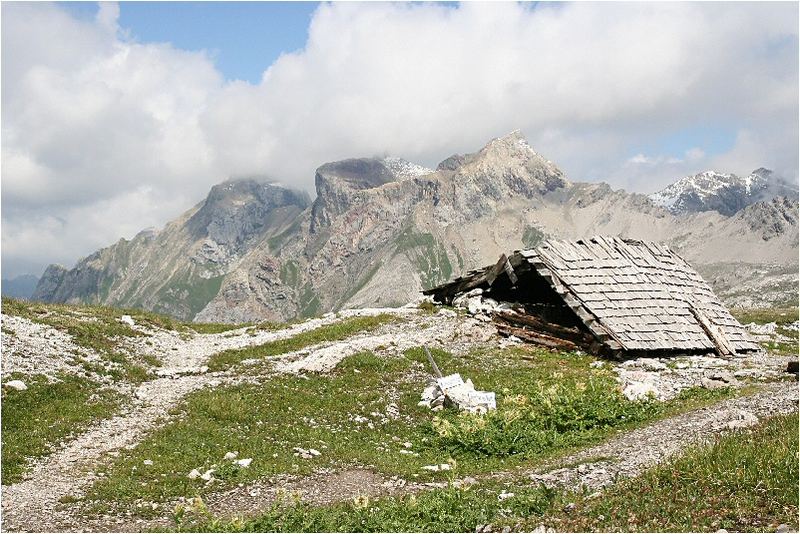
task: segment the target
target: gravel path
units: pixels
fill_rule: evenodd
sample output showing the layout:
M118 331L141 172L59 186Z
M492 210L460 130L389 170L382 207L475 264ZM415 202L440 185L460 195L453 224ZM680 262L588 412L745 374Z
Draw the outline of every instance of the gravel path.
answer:
M543 484L550 487L562 487L572 490L579 490L583 487L589 490L597 490L612 484L619 478L634 477L649 468L666 460L691 446L709 442L722 433L734 429L748 427L757 424L759 419L771 416L798 412L798 383L794 381L767 384L755 394L723 401L712 406L669 418L639 429L622 434L606 442L558 460L560 465L575 465L570 467L530 473L529 477L535 485ZM597 458L611 458L607 460L592 462Z
M572 465L567 468L544 467L532 472L516 470L454 480L454 485L468 486L486 479L508 481L510 490L519 483L520 476L529 478L532 484L577 491L581 490L598 491L621 479L637 476L647 469L678 455L691 446L706 443L731 430L757 424L759 419L779 414L798 413L798 391L796 382L770 383L754 394L721 402L712 406L675 416L632 431L622 433L601 444L558 459L558 465ZM304 501L316 506L347 501L359 496L375 497L415 493L448 486L446 482L417 483L396 477L388 478L360 468L341 472L322 471L306 477L280 476L270 480L260 480L246 486L211 495L204 499L210 511L218 516L254 516L270 507L280 494L296 494ZM170 528L169 519L161 518L150 522L136 524L141 528ZM136 530L122 527L121 531Z
M223 350L259 344L289 337L347 317L389 312L410 318L401 325L387 325L369 334L358 334L342 342L323 344L276 357L276 370L285 372L328 371L346 356L364 350L386 350L392 352L423 344L446 347L457 352L493 339L494 328L478 321L445 315L427 316L415 309L351 311L301 323L279 331L250 334L244 329L183 339L177 332L149 332L150 337L128 339L132 350L159 356L164 364L159 374L167 375L141 384L119 415L103 420L34 465L24 482L2 487L2 529L6 531L141 530L159 525L164 520L142 521L132 525L127 520L89 521L79 516L80 506L60 504L64 496L81 496L118 453L139 443L185 395L200 388L217 386L247 377L218 373L205 373L203 367L209 356ZM751 396L725 401L715 406L682 415L619 436L560 461L577 466L530 474L532 483L598 489L614 482L615 477L633 476L693 444L708 440L729 428L754 424L761 416L797 412L797 383L767 384L764 390ZM316 503L344 500L359 494L380 494L427 490L433 485L419 485L393 479L389 481L363 470L343 473L322 473L309 478L265 485L264 481L230 492L216 501L220 511L243 510L253 514L271 501L278 488L302 491L307 499ZM14 348L30 354L63 348L68 340L48 331L48 342L40 343L34 328ZM613 461L590 463L592 457L614 457ZM17 321L14 326L26 332L26 325ZM520 476L518 471L495 476ZM321 488L342 488L334 492L322 491Z
M288 372L330 369L348 355L380 346L396 352L423 343L439 347L457 334L465 336L461 343L466 347L477 341L491 338L494 328L471 320L466 322L450 316L433 318L420 314L418 309L389 309L354 310L307 321L279 331L249 334L245 328L218 334L197 335L187 340L171 331L148 332L148 338L127 338L128 349L159 356L164 364L157 373L163 377L143 383L136 389L130 402L119 415L101 421L54 453L37 462L22 482L2 487L2 526L4 531L28 531L87 530L89 526L84 519L76 516L76 508L62 505L59 501L66 496L79 497L98 478L98 474L122 448L133 448L146 434L154 429L173 406L189 393L204 387L214 387L248 378L221 373L206 373L203 366L210 356L223 350L261 344L290 337L348 317L375 315L388 312L411 319L401 325L385 325L371 334L358 334L343 342L327 343L276 357L278 370ZM37 345L26 349L45 351L34 335L28 338Z

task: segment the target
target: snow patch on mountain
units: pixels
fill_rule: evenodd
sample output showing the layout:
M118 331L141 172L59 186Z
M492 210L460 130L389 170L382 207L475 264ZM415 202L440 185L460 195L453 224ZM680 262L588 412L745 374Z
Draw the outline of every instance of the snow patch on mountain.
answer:
M382 161L385 166L396 176L401 179L410 178L414 178L424 176L434 172L434 170L408 161L398 157L385 157Z
M688 176L649 196L652 202L667 209L674 214L690 213L706 211L716 211L724 215L732 215L747 206L761 200L770 200L778 196L793 197L797 195L797 187L774 175L772 171L760 167L747 176L741 177L734 174L716 172L711 170Z

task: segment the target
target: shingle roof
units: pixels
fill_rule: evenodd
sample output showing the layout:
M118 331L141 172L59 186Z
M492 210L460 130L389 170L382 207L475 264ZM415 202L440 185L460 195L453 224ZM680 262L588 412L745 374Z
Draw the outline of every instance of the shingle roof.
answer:
M600 328L589 326L593 330L604 330L626 350L715 349L714 343L702 324L703 315L722 334L736 352L758 350L758 346L715 296L709 286L693 268L667 246L651 242L598 236L573 242L550 240L534 250L520 252L534 268L544 266L599 324Z
M526 263L548 282L595 336L612 350L637 351L715 351L724 353L755 351L761 349L715 296L709 286L691 266L667 246L651 242L597 236L590 239L574 241L551 240L534 249L517 251L507 259L516 269ZM490 266L441 287L459 287L459 291L475 285L472 280L485 279L491 286L498 268ZM438 288L425 293L434 294Z

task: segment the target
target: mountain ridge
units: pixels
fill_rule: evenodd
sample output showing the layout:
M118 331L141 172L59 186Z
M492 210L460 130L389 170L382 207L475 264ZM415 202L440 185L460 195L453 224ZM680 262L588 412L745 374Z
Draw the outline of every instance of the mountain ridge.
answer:
M472 268L490 263L505 251L534 246L547 237L574 238L605 234L667 242L694 264L724 266L735 275L743 268L730 265L794 264L797 257L797 199L759 205L730 217L712 210L675 214L653 202L648 196L614 189L607 184L572 183L556 165L536 152L518 131L505 136L492 140L475 153L447 157L433 170L396 158L357 158L322 164L314 175L317 192L315 201L281 186L246 182L225 182L214 187L206 199L156 233L151 232L100 250L66 271L53 267L42 277L35 296L43 300L104 303L140 307L198 321L239 322L267 320L282 321L352 307L399 305L418 298L419 292Z
M729 173L722 173L710 170L687 176L671 184L665 188L648 196L654 203L667 209L674 214L689 213L705 211L716 211L724 215L732 215L755 202L769 200L777 196L797 197L799 189L777 175L771 170L761 167L744 177Z

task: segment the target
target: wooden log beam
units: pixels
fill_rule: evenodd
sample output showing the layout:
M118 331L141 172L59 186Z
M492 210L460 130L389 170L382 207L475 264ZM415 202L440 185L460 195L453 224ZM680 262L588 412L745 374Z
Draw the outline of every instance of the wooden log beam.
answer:
M500 333L506 335L513 335L523 340L543 346L556 349L563 350L573 351L582 349L582 347L573 342L525 329L503 324L498 324L497 327Z
M533 315L523 313L503 311L496 311L494 316L507 322L514 323L518 323L533 327L540 328L567 335L575 335L582 336L583 332L577 328L573 327L567 327L552 323L546 321Z

